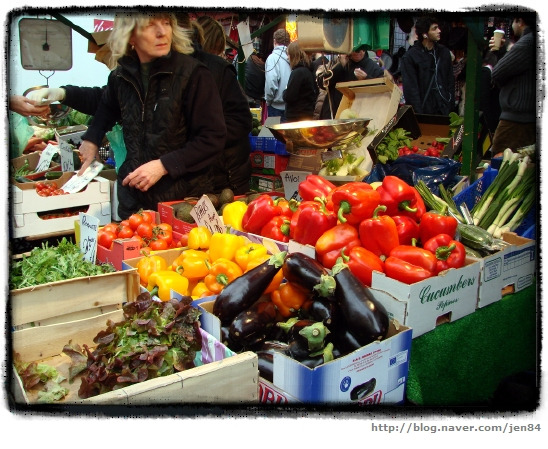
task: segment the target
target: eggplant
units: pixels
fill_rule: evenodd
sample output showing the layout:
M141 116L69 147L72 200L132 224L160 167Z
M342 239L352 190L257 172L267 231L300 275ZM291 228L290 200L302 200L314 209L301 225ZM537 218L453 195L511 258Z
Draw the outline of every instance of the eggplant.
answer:
M246 272L229 283L216 298L213 307L213 314L217 316L220 320L222 325L229 325L238 314L246 310L257 301L274 278L281 268L287 252L280 252L261 264Z
M329 336L329 341L333 342L335 346L339 351L341 355L345 355L350 353L362 347L362 346L353 334L347 329L341 326L332 332Z
M222 326L221 329L221 342L227 347L233 351L238 352L242 351L243 350L243 346L242 345L235 342L230 338L229 331L230 326Z
M282 342L270 340L266 340L259 349L255 351L258 357L258 365L259 375L263 378L273 383L273 372L274 354L277 352L284 353L285 355L288 345L289 344Z
M278 322L277 325L287 330L288 334L288 347L286 353L291 357L297 360L306 359L313 353L323 349L325 345L325 338L330 332L328 328L321 322L317 322L312 320L292 318L284 323Z
M269 328L273 326L276 321L277 313L275 305L269 300L262 300L260 299L247 309L237 315L234 319L229 328L229 340L245 348L249 348L263 342L267 337L269 332Z
M334 347L332 343L328 343L322 350L314 354L310 354L308 358L304 358L299 362L311 369L315 368L334 359L335 358L333 353Z
M339 262L333 268L334 277L336 281L335 297L338 303L339 307L347 328L361 346L364 346L374 341L384 339L389 329L389 319L388 314L384 306L376 300L370 292L369 287L365 286L350 270L346 264Z
M371 393L372 393L375 388L376 384L376 380L377 379L373 378L368 381L364 383L357 386L351 390L350 397L351 401L356 401L364 398Z
M303 304L300 311L303 318L310 319L316 321L321 321L333 332L333 328L340 319L338 305L336 301L325 298L315 294L315 295Z
M283 264L282 269L286 280L301 286L308 292L316 292L323 297L328 297L332 296L335 289L335 281L324 266L315 259L303 253L296 252L287 255Z

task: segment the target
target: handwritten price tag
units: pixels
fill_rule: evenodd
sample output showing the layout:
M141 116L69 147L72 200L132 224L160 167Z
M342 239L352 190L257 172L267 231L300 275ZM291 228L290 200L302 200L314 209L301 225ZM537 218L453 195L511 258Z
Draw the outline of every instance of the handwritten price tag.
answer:
M70 193L76 193L80 191L89 184L90 181L97 176L102 169L104 165L97 161L93 161L81 176L74 176L63 185L63 191Z
M283 182L285 198L290 199L294 199L298 201L302 200L298 192L298 188L300 183L304 181L311 172L299 171L282 171L280 174Z
M99 226L99 218L81 212L79 213L80 225L80 249L83 254L83 259L90 262L95 263L97 246L97 238Z
M71 145L66 142L62 140L58 144L60 151L62 171L65 172L71 172L75 170L74 165L74 153Z
M190 212L190 215L195 219L197 226L203 226L209 229L211 233L225 233L225 227L215 208L207 195L203 195Z
M58 146L56 145L48 144L41 154L39 161L35 170L36 173L38 173L49 169L53 156L59 152Z

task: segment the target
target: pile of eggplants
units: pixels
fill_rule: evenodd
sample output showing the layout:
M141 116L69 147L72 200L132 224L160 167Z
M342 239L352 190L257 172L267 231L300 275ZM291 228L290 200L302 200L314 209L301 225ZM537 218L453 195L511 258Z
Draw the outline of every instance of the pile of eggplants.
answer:
M311 368L316 367L386 337L389 327L389 319L386 309L372 295L369 288L353 275L341 258L332 270L328 270L315 259L303 253L297 252L289 254L280 253L228 284L215 300L213 312L221 321L223 343L236 352L251 350L258 354L260 376L272 382L274 353L280 352ZM299 285L309 293L309 298L294 317L287 319L280 316L270 298L263 296L263 292L281 268L286 280Z

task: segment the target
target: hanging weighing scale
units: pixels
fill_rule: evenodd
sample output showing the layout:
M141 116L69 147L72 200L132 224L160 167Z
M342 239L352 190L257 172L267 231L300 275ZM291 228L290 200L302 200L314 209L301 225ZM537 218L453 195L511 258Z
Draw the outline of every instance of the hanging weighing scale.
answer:
M49 78L57 71L64 71L72 69L72 31L70 27L60 21L51 19L24 18L19 21L19 35L21 62L22 66L25 70L37 70L46 80L46 85L33 87L25 91L23 95L26 96L29 92L49 86ZM34 125L46 127L67 115L72 108L54 102L50 107L50 114L45 117L29 117L29 121ZM53 72L48 76L44 75L43 71Z

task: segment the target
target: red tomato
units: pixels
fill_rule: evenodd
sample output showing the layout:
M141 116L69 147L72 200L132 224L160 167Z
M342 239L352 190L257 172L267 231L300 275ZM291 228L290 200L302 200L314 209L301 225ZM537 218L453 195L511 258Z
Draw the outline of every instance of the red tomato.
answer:
M105 231L109 231L115 234L116 236L118 233L118 225L115 223L110 223L101 228Z
M169 247L173 240L172 230L172 226L166 223L162 223L154 227L154 235L159 239L165 240Z
M116 239L116 235L112 232L110 231L100 230L98 233L98 244L108 249L111 249L113 240Z
M154 224L154 220L152 214L148 212L142 211L140 212L138 212L142 215L143 219L143 222L147 223L151 223Z
M128 219L127 219L120 221L120 226L123 227L125 226L130 227L130 224Z
M188 233L185 233L181 235L181 237L177 243L177 247L184 247L188 246L188 240L189 236Z
M145 240L150 239L152 239L153 235L153 225L150 223L141 223L137 228L136 230L137 234Z
M132 238L138 241L141 249L142 249L148 246L144 239L137 234L135 233Z
M136 213L135 213L130 216L128 220L129 222L129 226L130 226L132 230L136 231L140 224L144 223L142 214Z
M160 239L154 239L149 243L148 247L153 251L164 250L168 249L169 246L166 240Z
M128 226L121 226L118 232L118 238L124 239L129 238L130 238L134 235L134 231Z

